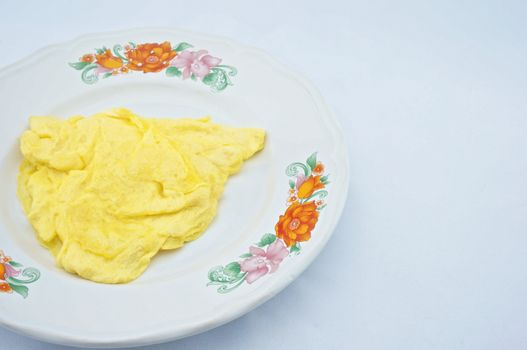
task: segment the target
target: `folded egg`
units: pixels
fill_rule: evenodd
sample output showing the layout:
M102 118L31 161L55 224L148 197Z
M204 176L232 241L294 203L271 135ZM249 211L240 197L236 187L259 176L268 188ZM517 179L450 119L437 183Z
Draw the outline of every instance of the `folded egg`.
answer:
M243 162L264 147L265 130L250 128L233 128L212 123L209 118L193 119L168 119L142 118L125 109L114 109L88 117L76 116L65 120L49 117L31 117L29 129L21 135L20 148L24 158L18 175L18 196L39 240L55 257L58 266L89 280L105 283L125 283L137 278L148 266L153 256L161 250L178 248L201 235L213 219L227 178L239 170Z

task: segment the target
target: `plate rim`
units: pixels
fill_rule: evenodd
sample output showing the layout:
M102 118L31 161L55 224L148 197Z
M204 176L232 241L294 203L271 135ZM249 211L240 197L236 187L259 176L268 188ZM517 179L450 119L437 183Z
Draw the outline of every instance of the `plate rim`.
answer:
M148 26L144 27L134 27L118 30L86 33L65 41L44 46L30 54L12 63L0 68L0 81L43 56L74 45L79 41L128 33L166 32L184 34L221 42L237 49L254 53L263 58L273 69L278 70L298 82L309 94L319 112L324 115L325 122L335 137L336 148L329 155L338 160L342 167L339 172L343 178L342 183L344 187L339 189L341 201L335 202L335 219L328 224L327 234L312 248L312 252L303 259L296 267L293 272L267 284L265 292L242 308L232 308L231 312L210 318L205 322L199 320L190 322L182 326L159 328L136 335L126 336L107 337L99 341L93 338L67 334L67 332L53 331L40 326L32 326L11 320L0 313L0 326L19 334L50 343L73 346L89 346L95 348L114 348L162 343L172 341L204 332L225 324L250 312L282 291L310 266L324 248L329 240L333 235L343 213L348 196L350 175L349 157L342 127L314 84L298 72L278 60L264 50L253 46L244 44L224 36L183 29L175 27Z

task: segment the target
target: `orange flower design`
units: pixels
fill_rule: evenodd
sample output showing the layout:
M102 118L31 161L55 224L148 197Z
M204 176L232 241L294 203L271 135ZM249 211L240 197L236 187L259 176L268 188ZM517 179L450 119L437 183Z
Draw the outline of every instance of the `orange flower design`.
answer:
M5 268L3 264L1 262L0 264L0 280L5 280Z
M313 174L315 175L319 175L323 174L324 170L325 169L323 164L320 162L318 162L314 168L313 170Z
M86 54L82 56L81 60L82 62L86 62L90 63L94 61L95 58L94 55L90 54Z
M307 198L313 194L316 190L324 188L326 186L320 181L321 175L316 175L318 176L311 176L304 181L300 186L298 189L298 197L303 199Z
M105 49L104 53L95 55L96 59L96 63L97 63L101 66L108 69L117 69L123 66L123 62L121 58L114 56L109 49Z
M8 283L6 282L1 281L0 284L0 292L7 293L11 293L12 291L12 290Z
M158 72L168 67L172 59L176 56L176 52L172 50L171 44L167 41L160 44L154 43L139 44L137 47L126 52L126 55L129 61L127 65L129 69L137 71L143 71L144 73L151 72Z
M297 242L308 241L311 237L311 232L314 228L318 220L319 213L315 204L311 202L300 204L297 202L289 206L284 214L279 217L279 221L275 226L276 235L284 241L289 248Z

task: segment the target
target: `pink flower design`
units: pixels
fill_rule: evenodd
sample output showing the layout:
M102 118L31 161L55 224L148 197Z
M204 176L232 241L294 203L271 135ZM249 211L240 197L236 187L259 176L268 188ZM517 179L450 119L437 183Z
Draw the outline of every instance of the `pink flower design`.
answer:
M209 52L205 50L200 50L195 52L189 51L185 51L178 53L176 57L171 61L171 65L176 67L182 69L182 78L186 79L190 77L192 72L198 79L202 79L210 72L210 68L217 66L221 61L221 59L207 54Z
M241 271L247 272L246 281L250 284L268 273L273 273L278 269L279 265L284 258L288 256L289 252L282 240L276 239L273 243L268 246L266 251L260 248L251 246L248 251L253 255L240 263Z
M12 276L16 277L17 276L20 274L20 271L12 267L9 263L4 263L6 264L3 264L5 269L5 273L4 278L6 279Z
M8 255L7 257L1 249L0 252L0 264L2 264L4 269L4 276L0 275L0 279L1 281L3 276L4 280L12 276L18 276L20 273L20 271L15 269L9 262L12 260Z

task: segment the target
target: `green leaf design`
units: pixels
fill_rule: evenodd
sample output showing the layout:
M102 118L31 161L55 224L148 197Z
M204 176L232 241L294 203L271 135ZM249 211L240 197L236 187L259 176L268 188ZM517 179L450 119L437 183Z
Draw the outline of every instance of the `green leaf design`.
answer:
M295 187L295 180L294 182L291 178L289 181L289 185L291 189L294 189Z
M217 290L220 293L227 293L241 285L245 281L246 273L240 271L241 269L239 263L233 262L224 267L222 266L217 266L211 269L208 275L209 281L206 286L215 285L219 286Z
M128 59L123 55L124 51L124 49L122 45L116 44L115 46L114 44L113 51L114 55L122 59L125 63L128 62Z
M105 48L96 48L95 50L97 54L103 54L105 50Z
M82 70L87 66L91 64L90 62L81 62L83 61L79 62L69 63L69 65L73 68L77 70Z
M22 279L16 278L11 276L7 278L7 282L9 283L16 284L27 284L32 283L36 281L40 278L40 273L37 269L33 268L27 268L22 271L22 273L20 277L22 277L26 279Z
M17 293L21 295L23 298L27 298L29 289L27 288L29 287L14 284L10 283L8 283L12 290Z
M168 77L172 77L174 76L179 77L183 74L182 73L177 67L168 67L165 72Z
M212 90L218 92L223 90L231 83L227 75L223 69L216 68L212 68L210 73L203 78L203 83L210 86Z
M113 75L111 74L113 73L107 72L103 74L102 78L104 79L109 77Z
M218 73L214 72L211 72L204 77L202 81L207 85L212 85L216 81Z
M320 179L320 181L324 184L328 183L328 179L329 175L324 175L326 176L322 176Z
M233 76L237 75L237 71L238 72L236 68L231 66L225 65L218 65L214 68L219 69L217 68L222 68L222 70L226 70L227 71L227 75L232 76Z
M265 233L267 234L264 234L258 243L255 244L259 247L263 247L268 245L272 243L276 240L276 236L275 235L270 233Z
M91 64L87 66L86 66L84 70L82 72L81 77L82 81L88 84L93 84L97 82L98 78L94 71L98 66L97 64Z
M321 205L323 206L318 207L318 209L316 210L320 211L326 207L328 205L326 204Z
M23 266L23 265L19 263L14 261L10 261L9 264L14 267L17 268L22 268Z
M315 167L317 162L317 154L316 152L309 156L306 162L307 164L311 169L312 171Z
M289 176L297 176L300 170L301 169L304 173L305 177L308 177L311 173L311 169L304 164L299 162L297 162L290 164L286 169L286 175Z
M173 50L177 52L183 51L189 48L194 47L190 44L185 42L182 42L178 44Z
M247 258L252 256L252 254L250 253L245 253L239 256L241 258Z
M291 255L292 254L298 255L300 252L301 248L299 243L295 243L295 245L291 246L290 251Z
M310 196L304 199L304 202L306 202L315 198L318 197L318 199L324 199L326 196L327 198L328 192L325 190L321 190L317 191Z
M232 262L228 264L227 264L224 269L224 273L229 276L235 277L239 275L241 271L241 267L239 263L237 262Z

